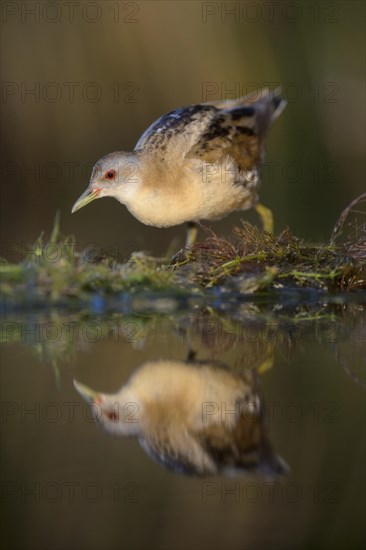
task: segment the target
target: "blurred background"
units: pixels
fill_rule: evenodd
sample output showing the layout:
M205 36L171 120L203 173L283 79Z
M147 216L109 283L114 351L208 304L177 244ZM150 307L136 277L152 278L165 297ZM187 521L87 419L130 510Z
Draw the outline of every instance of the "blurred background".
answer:
M2 131L1 150L1 202L2 254L12 261L18 260L25 243L32 243L43 230L50 235L56 211L60 211L62 233L74 235L80 249L92 242L126 260L131 251L144 249L157 255L184 244L185 228L158 229L144 226L113 198L96 201L71 216L71 207L87 185L93 164L108 152L133 149L142 132L160 115L182 105L218 99L230 99L266 87L282 86L289 105L270 130L260 200L273 210L276 233L287 226L298 235L315 242L327 241L340 212L365 189L365 6L360 0L336 1L142 1L7 1L1 4ZM364 540L364 394L355 374L364 373L364 320L356 303L348 319L342 314L345 330L342 338L333 331L341 316L329 316L334 325L314 325L295 349L280 332L274 367L263 374L262 387L267 404L300 404L301 420L293 423L280 414L269 428L276 449L292 468L285 484L297 483L304 493L297 504L281 496L272 502L266 497L254 503L213 498L203 503L201 480L176 476L158 467L139 447L137 442L110 437L79 416L73 424L63 415L61 422L22 421L15 414L9 423L4 422L2 469L4 481L32 488L36 482L78 483L79 488L95 479L103 488L103 499L94 505L78 496L75 503L21 500L17 494L3 500L3 533L5 548L157 548L360 548ZM187 346L169 318L139 342L106 340L87 345L84 337L70 353L70 336L56 343L49 335L45 353L33 327L42 324L33 313L6 319L35 338L35 345L25 348L23 339L2 347L2 401L26 406L80 402L72 383L74 378L103 391L116 391L136 368L148 359L186 357ZM141 498L137 504L113 500L113 486L130 482L138 483ZM262 344L247 337L227 352L229 363L246 359ZM228 235L241 218L259 223L255 212L235 213L211 226L219 233ZM47 314L44 325L83 328L80 319ZM240 329L253 328L258 306L239 304L236 313L248 320ZM198 349L200 358L220 358L221 348L210 350L204 342ZM270 316L266 309L263 316L264 327L278 327L278 310ZM114 335L116 318L111 314L109 335ZM336 406L336 418L329 417L329 405ZM192 334L201 335L198 324L192 324ZM185 317L177 328L191 326ZM314 406L320 405L320 421L316 416ZM86 318L100 324L104 317ZM220 324L216 334L227 337ZM144 335L143 313L138 315Z
M260 199L274 211L276 232L287 226L297 234L313 241L327 240L340 211L364 189L365 113L365 93L364 4L358 1L296 2L249 2L149 1L127 2L105 0L101 2L4 2L2 6L2 46L1 51L2 81L2 239L4 243L33 242L42 230L50 232L56 210L60 210L62 232L74 234L80 246L93 242L107 249L118 247L164 253L172 243L181 247L184 239L184 228L158 229L144 226L113 198L97 201L71 216L71 207L88 183L92 165L103 155L116 150L131 150L146 127L162 114L182 105L238 96L268 86L282 86L289 105L270 131ZM212 226L217 232L226 234L242 218L258 222L255 213L236 213ZM6 244L4 254L15 260L14 249Z

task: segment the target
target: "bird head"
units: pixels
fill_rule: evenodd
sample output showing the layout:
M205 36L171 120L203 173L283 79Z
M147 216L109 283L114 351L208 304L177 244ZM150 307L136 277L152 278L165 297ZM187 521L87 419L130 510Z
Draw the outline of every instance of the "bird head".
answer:
M127 153L122 151L112 153L105 156L98 160L93 169L88 187L73 205L72 214L96 199L108 196L113 197L123 203L127 202L129 197L135 192L139 185L140 180L138 172L138 159L136 153Z
M116 435L138 435L140 428L140 407L126 386L117 394L106 394L97 392L75 380L74 385L79 394L90 404L91 413L86 415L88 417L92 415L96 423L109 433Z

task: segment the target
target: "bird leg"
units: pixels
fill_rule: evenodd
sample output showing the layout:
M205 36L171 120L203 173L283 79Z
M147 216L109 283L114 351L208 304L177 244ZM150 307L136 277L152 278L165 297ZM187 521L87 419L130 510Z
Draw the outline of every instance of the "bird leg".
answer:
M273 355L271 355L267 358L257 367L257 372L258 370L259 374L262 374L273 367L274 361L274 353L271 354Z
M272 235L274 234L274 226L273 215L271 210L260 203L256 203L258 204L254 207L260 217L263 227L264 230Z
M189 347L186 360L187 363L192 362L194 362L196 358L197 354L197 352L193 349L191 347L189 343Z
M187 227L186 240L185 246L186 248L190 248L195 242L197 237L198 231L198 227L196 222L190 221L191 222L187 222L186 227Z

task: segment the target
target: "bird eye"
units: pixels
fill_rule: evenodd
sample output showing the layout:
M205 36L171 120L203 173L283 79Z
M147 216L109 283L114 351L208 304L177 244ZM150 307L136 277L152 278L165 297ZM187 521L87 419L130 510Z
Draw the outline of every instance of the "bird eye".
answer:
M118 420L118 416L117 412L112 410L107 413L107 417L110 421L117 422Z
M105 175L105 179L111 180L114 179L115 175L115 170L108 170Z

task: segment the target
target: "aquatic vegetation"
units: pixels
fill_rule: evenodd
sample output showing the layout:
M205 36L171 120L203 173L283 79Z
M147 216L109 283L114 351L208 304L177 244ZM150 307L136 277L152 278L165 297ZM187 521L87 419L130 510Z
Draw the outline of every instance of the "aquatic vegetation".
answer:
M219 236L206 227L207 238L203 241L195 244L187 254L184 250L177 258L176 267L188 271L193 270L193 279L207 288L222 284L234 284L238 292L251 293L268 288L308 287L330 291L347 291L366 288L366 211L361 211L366 205L366 193L352 202L342 213L334 228L329 242L321 245L308 244L292 234L288 228L276 236L263 231L247 222L242 222L241 226L234 227L231 238Z
M46 302L50 304L54 304L66 301L71 305L73 301L85 300L92 294L102 293L103 295L116 294L126 291L132 292L147 289L153 291L171 288L172 273L165 270L158 269L158 261L144 256L144 254L133 254L127 262L122 264L117 263L114 258L102 253L98 255L85 251L76 250L74 237L70 236L64 237L60 231L59 218L57 214L50 239L46 242L43 232L31 248L28 257L18 264L11 264L3 260L0 265L1 285L1 290L3 301L10 303Z
M329 242L321 245L307 244L286 229L276 236L269 234L246 222L234 228L230 238L219 236L210 229L206 229L206 238L189 249L185 249L168 259L153 258L141 252L133 253L127 262L121 264L107 253L91 254L87 250L77 251L73 237L61 235L59 218L57 214L50 239L46 241L43 232L32 247L28 257L16 265L2 259L0 266L2 302L11 309L16 306L53 305L80 306L80 302L98 309L96 298L105 299L124 295L131 296L149 293L165 295L172 297L211 296L214 288L225 294L244 295L271 291L278 292L294 289L312 289L325 292L346 292L366 289L366 217L362 210L366 204L366 193L354 200L344 211L335 226Z
M203 242L195 244L189 255L187 265L194 266L195 279L208 288L222 283L229 278L236 278L238 291L251 292L265 288L282 288L293 285L310 287L333 291L338 290L342 291L366 288L365 267L366 243L359 240L347 246L330 243L323 245L308 245L295 236L287 229L277 236L271 235L246 222L242 222L241 226L234 228L232 239L218 236L210 230L207 230L208 236Z

